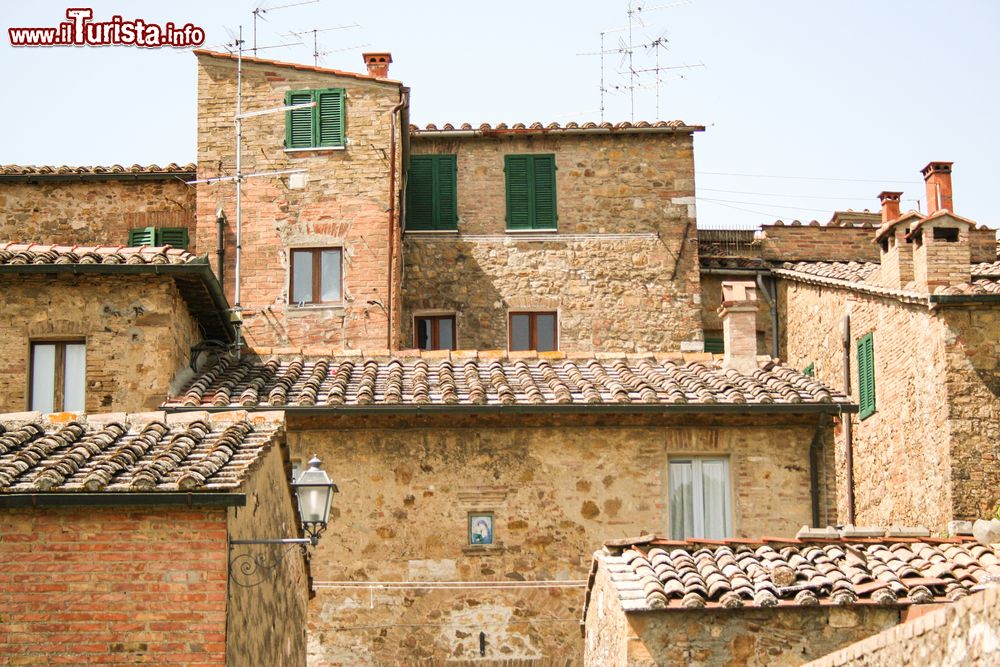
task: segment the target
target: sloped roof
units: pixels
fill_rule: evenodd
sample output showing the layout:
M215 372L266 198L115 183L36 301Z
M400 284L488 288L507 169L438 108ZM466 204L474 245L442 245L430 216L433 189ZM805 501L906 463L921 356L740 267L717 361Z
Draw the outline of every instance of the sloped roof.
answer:
M800 282L852 289L868 293L892 296L908 300L927 301L928 295L909 289L895 289L879 285L874 279L878 272L880 264L876 262L786 262L772 271L777 275ZM970 267L971 282L937 287L932 296L959 296L1000 295L1000 262L975 264Z
M0 165L0 180L26 181L35 180L106 180L139 178L156 180L189 177L196 174L196 165L192 163L181 165L171 163L162 167L156 164L123 166L118 164L104 166L100 165L77 166L63 165L18 165L14 164Z
M431 138L438 135L457 136L485 136L537 134L597 134L620 133L665 132L687 132L704 131L704 126L690 125L681 120L659 121L651 123L646 121L610 123L576 122L543 124L538 121L530 124L520 123L509 124L501 123L494 125L485 123L475 126L469 123L463 123L457 126L447 122L440 127L435 124L428 124L422 127L410 124L409 129L411 136Z
M0 242L0 265L83 264L102 264L106 265L125 264L184 264L196 262L197 257L188 251L167 246L151 246L129 247L123 246L53 245L26 243Z
M579 355L460 351L389 355L386 351L369 356L324 356L274 355L269 358L247 356L238 361L227 357L205 370L177 395L170 397L163 407L274 407L342 409L392 407L535 407L539 408L580 407L597 410L604 406L672 406L682 411L685 406L741 406L746 408L793 407L828 405L850 410L850 398L795 370L771 363L749 375L719 368L711 354L699 355L702 360L686 362L679 354Z
M222 415L192 414L167 416L163 413L99 415L67 415L68 422L48 421L38 413L0 414L0 494L51 493L128 493L225 492L238 490L257 462L282 433L283 421L279 415L232 413Z
M889 605L952 601L981 589L990 579L1000 577L1000 553L969 538L929 538L924 530L921 537L838 537L835 532L830 539L763 538L759 540L673 541L653 536L615 541L594 554L591 587L598 567L605 567L625 612L685 609L872 604Z
M248 56L244 54L241 59L245 63L287 68L302 71L346 77L397 86L402 85L400 81L378 77L367 74L328 68ZM203 56L236 61L238 58L237 54L220 52L203 49L196 49L191 52L196 56Z

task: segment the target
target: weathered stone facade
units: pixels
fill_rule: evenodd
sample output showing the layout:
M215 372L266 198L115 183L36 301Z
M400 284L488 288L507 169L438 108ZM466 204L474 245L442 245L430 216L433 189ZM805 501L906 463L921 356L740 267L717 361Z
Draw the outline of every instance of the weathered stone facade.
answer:
M199 328L172 279L162 277L135 275L64 275L25 275L7 274L0 276L4 305L0 315L0 349L4 350L0 365L0 412L17 412L29 409L31 342L36 341L84 341L86 345L85 407L88 412L113 411L139 411L153 409L162 402L163 391L190 362L192 346L201 340Z
M457 164L458 232L407 232L404 239L403 342L413 345L413 315L454 311L459 349L507 349L509 309L558 311L560 350L657 351L677 350L683 341L701 341L697 238L694 209L694 178L692 129L643 134L535 135L502 134L486 137L450 139L415 133L412 142L412 154L455 154ZM504 155L547 152L555 154L558 232L523 233L506 231Z
M333 471L341 491L330 526L312 563L317 595L309 610L310 665L407 663L419 660L479 659L479 632L485 632L487 659L557 660L562 664L581 664L583 648L576 628L582 613L582 586L593 550L607 535L668 530L667 462L671 456L718 455L729 457L734 535L789 534L812 522L809 449L817 430L816 416L688 416L464 417L297 417L289 413L288 438L292 455L305 459L316 453L325 461L336 461ZM468 512L493 512L497 546L490 548L468 546ZM834 504L833 477L821 472L821 501ZM485 582L452 590L430 590L434 582ZM412 582L395 588L380 587L380 582ZM532 588L500 588L504 583L524 586L536 581Z
M293 345L379 349L397 347L389 338L386 315L391 311L399 322L398 268L394 269L393 287L390 293L390 267L398 263L398 198L402 142L393 139L393 110L401 101L400 84L313 67L291 66L244 58L242 79L244 111L282 107L288 90L345 88L345 148L285 150L285 113L248 118L243 124L243 173L294 169L306 169L304 188L291 188L289 175L249 178L243 182L241 289L245 336L252 345L272 346ZM236 61L230 57L201 53L198 57L198 176L203 179L234 174L235 144L233 125L236 96ZM343 248L342 303L297 306L289 303L289 250L296 247ZM216 210L220 205L226 216L224 285L230 302L234 302L235 248L235 189L231 182L198 188L198 247L214 249L217 238ZM393 248L394 262L389 260L390 244Z
M188 228L190 240L188 250L195 251L194 217L195 189L175 175L164 175L157 179L137 180L129 175L74 181L67 181L64 176L55 177L35 176L21 180L8 180L0 173L0 241L71 244L127 245L129 229L150 226Z

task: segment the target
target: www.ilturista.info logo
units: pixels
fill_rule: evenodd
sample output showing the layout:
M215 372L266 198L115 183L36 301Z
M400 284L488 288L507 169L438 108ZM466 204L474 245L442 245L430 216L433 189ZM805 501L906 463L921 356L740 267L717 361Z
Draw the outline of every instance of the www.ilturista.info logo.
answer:
M116 14L108 21L92 22L93 10L89 8L67 8L66 13L67 21L61 22L55 27L8 28L10 42L13 47L30 46L136 46L149 48L168 47L189 47L202 45L205 40L205 31L189 22L181 27L170 21L163 24L149 23L141 19L127 20Z

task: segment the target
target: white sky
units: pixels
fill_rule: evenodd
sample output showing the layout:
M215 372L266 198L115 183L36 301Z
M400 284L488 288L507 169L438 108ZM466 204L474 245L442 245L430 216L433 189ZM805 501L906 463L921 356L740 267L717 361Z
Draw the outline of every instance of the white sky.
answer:
M993 191L1000 180L1000 83L1000 2L993 0L705 0L633 2L646 8L632 38L637 44L665 36L670 42L660 55L661 66L704 63L704 68L664 71L660 116L708 126L695 140L699 225L706 227L752 226L779 219L827 220L833 209L877 209L879 190L904 190L905 209L924 197L919 169L930 160L954 160L955 212L994 227L1000 223ZM599 50L600 31L607 31L605 48L618 48L628 0L450 2L390 0L360 3L320 0L315 4L270 11L258 26L259 45L293 41L282 33L358 23L361 28L320 33L320 51L368 45L324 56L321 65L363 72L361 50L390 50L395 58L390 75L412 87L412 120L417 123L600 121L600 58L576 54ZM196 159L196 77L194 57L184 50L119 47L11 48L5 31L7 27L54 26L65 17L66 3L37 0L0 7L0 66L6 80L0 120L6 132L0 147L0 163L41 164L183 163ZM116 15L156 22L192 23L206 29L208 46L224 43L241 22L250 42L253 7L273 7L301 0L130 2L70 2L69 6L92 6L97 21ZM654 75L641 74L635 101L635 120L656 120ZM631 118L628 93L608 92L605 117L613 122ZM261 57L312 63L311 35L308 45L263 51ZM604 59L608 85L628 85L619 54ZM655 64L651 48L635 49L635 68Z

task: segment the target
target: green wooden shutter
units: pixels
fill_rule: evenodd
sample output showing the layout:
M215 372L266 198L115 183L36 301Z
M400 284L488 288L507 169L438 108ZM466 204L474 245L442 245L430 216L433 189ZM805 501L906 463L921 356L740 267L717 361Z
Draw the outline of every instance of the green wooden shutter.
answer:
M342 146L344 142L344 89L328 89L315 91L317 105L314 109L317 120L315 142L315 146Z
M876 411L873 340L873 333L868 333L857 341L858 373L860 416L862 420L872 415Z
M161 228L157 230L157 245L169 245L175 248L183 249L187 247L189 242L188 230L185 228Z
M804 375L811 377L815 377L815 364L816 363L812 362L806 366L802 371Z
M420 230L434 230L434 165L433 156L427 155L412 155L410 159L407 186L407 200L406 223L407 229Z
M713 354L724 354L724 341L722 337L716 336L706 336L704 340L704 351Z
M136 228L129 230L128 239L128 246L133 247L146 245L151 246L156 245L156 227L146 227L144 228Z
M532 155L534 217L532 227L538 229L554 229L557 225L555 171L555 155Z
M456 175L457 170L456 155L438 155L434 157L435 197L435 228L439 230L457 230L457 198Z
M506 220L508 229L531 229L533 220L532 207L533 184L530 175L530 156L524 155L505 155L505 163L507 214Z
M305 108L286 112L286 148L307 148L313 146L313 112L316 108ZM288 91L285 98L286 106L310 103L313 99L312 91Z

